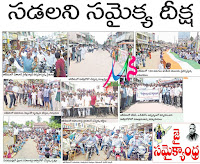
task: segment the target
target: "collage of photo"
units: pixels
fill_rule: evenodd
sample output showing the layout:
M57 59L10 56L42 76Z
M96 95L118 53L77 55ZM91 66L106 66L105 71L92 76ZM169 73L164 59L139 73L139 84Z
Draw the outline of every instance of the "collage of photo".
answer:
M44 160L48 159L63 163L83 161L153 161L154 151L153 142L160 144L162 139L173 130L170 125L165 129L160 125L167 120L175 122L182 120L187 103L183 102L188 96L195 97L192 93L188 94L188 87L193 85L189 76L184 76L179 72L171 74L173 70L195 70L200 69L200 43L199 32L133 32L129 31L123 32L64 32L12 31L3 31L2 36L2 54L3 94L4 98L3 107L3 160L22 159L39 159ZM191 123L190 132L188 138L193 139L197 127ZM134 75L134 69L143 72L144 76ZM155 71L155 76L148 75L149 71ZM161 77L157 72L162 73Z

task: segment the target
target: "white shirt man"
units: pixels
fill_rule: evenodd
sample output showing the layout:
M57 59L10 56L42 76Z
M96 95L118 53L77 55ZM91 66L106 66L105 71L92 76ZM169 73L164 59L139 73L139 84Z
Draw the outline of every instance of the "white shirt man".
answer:
M39 64L42 64L40 63L45 61L45 54L44 56L45 52L42 52L37 55L37 56Z
M87 93L83 98L84 102L84 105L86 108L85 112L86 110L86 115L89 116L90 114L90 108L87 108L90 106L91 96L90 97Z
M133 97L133 90L130 86L128 89L128 96Z
M97 95L96 98L97 102L100 102L101 100L101 95Z
M14 134L12 135L18 135L19 131L18 128L14 128Z
M110 104L111 98L108 96L106 96L105 99L105 104Z
M78 96L77 95L73 95L74 101L75 99L75 104L77 104Z
M47 55L46 53L46 57L45 55L46 59L47 63L46 63L48 67L53 67L51 66L55 65L56 61L55 54L53 54Z
M182 90L182 88L180 87L175 87L174 92L174 96L178 96L177 97L181 94Z
M81 47L81 57L84 61L85 58L85 55L86 51L85 47Z

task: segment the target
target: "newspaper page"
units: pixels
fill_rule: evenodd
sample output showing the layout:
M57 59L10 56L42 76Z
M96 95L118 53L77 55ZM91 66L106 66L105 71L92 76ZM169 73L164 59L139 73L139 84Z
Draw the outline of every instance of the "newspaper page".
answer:
M196 0L139 0L98 0L77 0L73 1L63 0L37 0L33 1L23 0L9 0L1 2L0 45L1 59L0 74L1 94L0 99L1 105L0 152L1 163L120 163L200 163L200 123L199 119L200 65L200 22L199 15L200 1Z

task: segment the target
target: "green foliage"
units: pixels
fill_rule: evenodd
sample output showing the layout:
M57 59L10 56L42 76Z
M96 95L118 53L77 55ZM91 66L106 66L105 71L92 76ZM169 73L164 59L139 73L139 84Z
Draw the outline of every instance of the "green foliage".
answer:
M61 123L61 117L59 116L52 116L50 119L51 122Z
M56 128L61 128L61 124L60 123L52 122L47 125L51 128L58 129Z
M28 128L30 123L29 120L28 122L27 120L25 124Z
M4 121L3 122L3 126L6 125L8 125L8 122Z

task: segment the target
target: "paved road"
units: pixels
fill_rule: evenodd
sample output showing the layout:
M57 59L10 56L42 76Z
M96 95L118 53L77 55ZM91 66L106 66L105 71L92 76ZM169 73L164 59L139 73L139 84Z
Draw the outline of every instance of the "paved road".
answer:
M78 63L76 61L72 61L70 62L69 73L69 77L72 76L77 76L82 77L86 76L88 77L93 76L102 77L108 77L112 67L112 59L110 56L109 52L105 50L106 51L104 51L100 49L97 52L95 49L94 53L86 53L85 55L85 59ZM116 72L115 74L119 73L123 67L123 65L124 63L119 64L119 62L118 62L116 63L115 64L114 71Z
M151 60L148 56L146 59L146 63L145 61L146 66L144 68L142 62L141 65L138 67L141 69L159 69L160 59L160 51L155 51L157 52L153 52L151 55Z
M178 107L177 107L166 105L162 103L137 103L131 106L125 111L122 113L147 113L145 112L150 113L180 113L182 112L182 108Z
M9 145L13 145L14 143L14 138L9 136L4 136L3 138L3 142L4 146L3 144L3 150L5 151L9 150L7 148L7 144L9 147Z
M14 159L39 159L39 157L36 147L36 143L31 139L30 139L27 141L26 142L23 147L14 157Z

